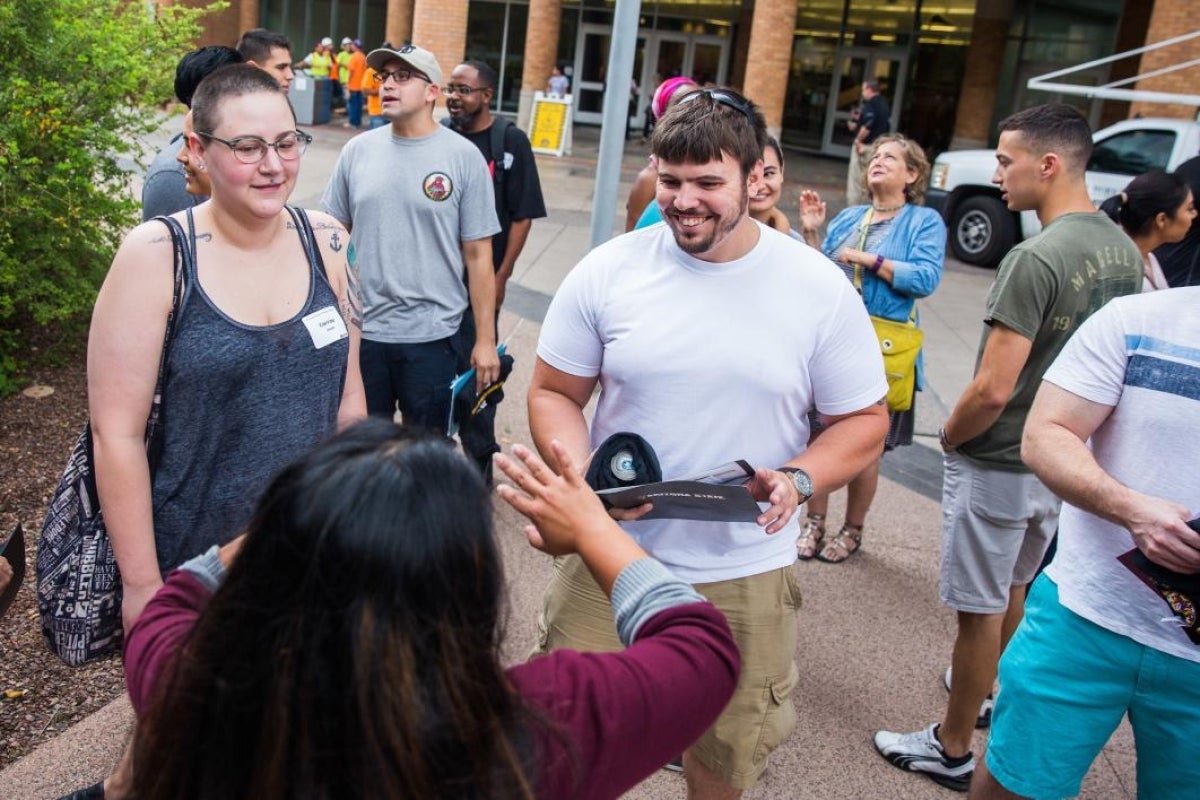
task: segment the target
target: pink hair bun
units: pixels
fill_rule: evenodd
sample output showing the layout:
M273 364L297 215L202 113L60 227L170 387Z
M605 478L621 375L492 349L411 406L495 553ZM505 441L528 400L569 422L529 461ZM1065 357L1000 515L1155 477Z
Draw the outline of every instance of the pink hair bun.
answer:
M697 84L691 78L681 76L665 79L655 91L652 101L652 111L655 119L661 118L665 112L673 95L681 88L689 87L698 88Z

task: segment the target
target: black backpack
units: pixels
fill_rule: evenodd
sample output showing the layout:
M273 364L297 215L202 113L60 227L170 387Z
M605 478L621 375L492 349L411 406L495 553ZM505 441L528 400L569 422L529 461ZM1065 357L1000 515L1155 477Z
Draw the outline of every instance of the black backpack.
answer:
M504 144L508 128L514 124L503 116L495 115L490 130L490 146L492 159L494 164L493 175L496 212L500 226L505 229L510 222L506 205L505 189ZM445 116L440 121L443 126L458 132L449 116Z

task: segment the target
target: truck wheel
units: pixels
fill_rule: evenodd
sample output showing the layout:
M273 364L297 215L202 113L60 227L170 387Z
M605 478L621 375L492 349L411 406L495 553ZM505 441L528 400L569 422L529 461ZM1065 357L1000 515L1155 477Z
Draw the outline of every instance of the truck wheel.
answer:
M975 196L962 201L955 209L950 226L949 241L954 257L966 263L991 268L997 266L1016 241L1016 223L1013 215L999 199L987 196Z

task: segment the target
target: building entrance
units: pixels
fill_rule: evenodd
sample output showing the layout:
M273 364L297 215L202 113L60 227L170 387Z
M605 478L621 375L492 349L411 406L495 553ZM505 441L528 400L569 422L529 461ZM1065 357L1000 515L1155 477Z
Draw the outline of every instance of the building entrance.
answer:
M903 105L908 58L908 50L896 48L853 48L841 48L835 60L824 115L825 122L820 151L832 155L849 156L855 133L849 130L847 123L860 100L862 82L875 79L891 108L890 124L893 131L897 129L899 112Z
M725 36L641 29L637 40L633 77L638 92L631 91L629 127L640 129L655 89L662 79L678 75L689 75L701 82L724 83L728 72L728 40ZM595 24L582 24L576 46L574 94L576 106L576 120L581 123L602 124L603 96L611 38L610 26Z

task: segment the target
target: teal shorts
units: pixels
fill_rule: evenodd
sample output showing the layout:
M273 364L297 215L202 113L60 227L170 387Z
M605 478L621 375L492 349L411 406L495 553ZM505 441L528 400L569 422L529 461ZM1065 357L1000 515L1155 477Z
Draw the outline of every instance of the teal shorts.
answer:
M1128 713L1136 743L1138 797L1159 800L1193 800L1200 796L1200 759L1196 756L1200 738L1200 664L1152 649L1082 618L1059 604L1057 585L1043 574L1032 585L1022 622L1000 660L999 679L1001 688L996 700L986 757L990 772L1006 790L1038 800L1076 796L1086 772L1124 716Z

